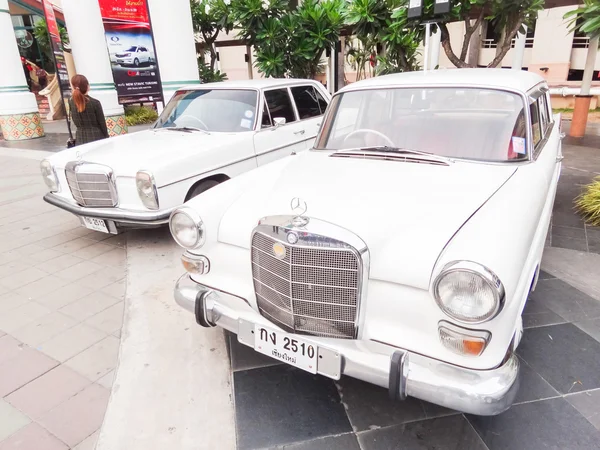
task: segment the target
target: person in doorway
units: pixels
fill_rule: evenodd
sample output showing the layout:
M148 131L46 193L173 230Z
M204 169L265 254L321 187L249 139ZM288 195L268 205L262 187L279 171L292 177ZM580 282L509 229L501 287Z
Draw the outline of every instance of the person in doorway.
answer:
M43 68L39 67L37 68L36 74L38 78L38 82L42 90L46 88L48 84L48 80L47 73Z
M89 83L86 77L82 75L75 75L71 80L72 92L72 96L69 100L69 108L71 117L77 128L76 135L76 145L80 145L109 137L107 126L101 103L88 95L89 87Z
M21 57L21 60L26 80L29 89L31 92L33 82L31 76L31 72L32 68L30 64L27 61L25 57Z

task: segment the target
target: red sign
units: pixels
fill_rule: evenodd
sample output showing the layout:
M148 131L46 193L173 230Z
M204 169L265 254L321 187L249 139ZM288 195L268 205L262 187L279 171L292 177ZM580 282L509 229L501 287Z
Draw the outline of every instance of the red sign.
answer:
M119 102L123 104L147 101L152 102L162 101L162 88L147 4L147 0L98 0L105 31L105 36L111 62L113 76L117 90Z
M47 0L42 0L44 10L49 34L53 36L60 37L60 35L54 12L53 4Z

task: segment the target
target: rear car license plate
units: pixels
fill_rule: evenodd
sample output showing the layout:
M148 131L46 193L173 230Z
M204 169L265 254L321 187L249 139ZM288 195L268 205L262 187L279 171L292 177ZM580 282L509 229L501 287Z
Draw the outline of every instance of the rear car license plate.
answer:
M105 221L101 219L86 217L81 217L82 222L83 226L89 229L106 233L110 233L108 229Z
M254 343L255 351L309 372L313 374L317 374L317 364L318 350L317 346L308 343L284 332L267 328L261 325L255 324L254 329L255 338Z

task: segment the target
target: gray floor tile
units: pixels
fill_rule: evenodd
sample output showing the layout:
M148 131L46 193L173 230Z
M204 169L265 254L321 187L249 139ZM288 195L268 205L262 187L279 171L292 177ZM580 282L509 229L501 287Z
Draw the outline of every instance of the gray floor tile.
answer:
M581 228L566 227L554 225L552 229L552 233L553 237L564 237L585 240L586 236L585 229Z
M600 318L600 302L587 295L559 279L542 280L538 284L535 291L531 293L528 303L529 304L545 306L568 321L572 322L596 318ZM525 312L533 312L526 306ZM528 304L529 308L533 307Z
M586 320L574 323L576 326L588 334L595 339L600 342L600 319L592 319L590 320Z
M571 395L565 397L569 402L573 406L598 430L600 430L600 390L595 390L593 391L587 391Z
M462 414L446 417L420 421L359 433L358 438L362 449L367 450L478 450L488 450L481 439Z
M547 272L541 270L540 269L539 280L543 280L556 278L556 277Z
M331 436L314 440L272 448L274 450L280 450L278 449L288 450L360 450L356 435L353 433L348 433L338 436Z
M517 352L530 367L562 394L600 388L600 344L573 324L557 325L527 329L524 335Z
M229 348L232 370L235 371L251 369L282 364L281 362L267 356L254 351L254 349L238 342L237 335L231 333L226 333L226 337L229 341Z
M466 416L491 450L600 450L600 433L572 406L563 398L552 399L515 405L501 415L488 417L478 416Z
M537 400L557 397L561 395L546 381L538 374L524 361L520 358L520 384L518 392L514 402L515 404Z
M588 251L587 243L585 239L577 239L569 237L553 235L552 238L552 247L556 247L561 248L586 252Z

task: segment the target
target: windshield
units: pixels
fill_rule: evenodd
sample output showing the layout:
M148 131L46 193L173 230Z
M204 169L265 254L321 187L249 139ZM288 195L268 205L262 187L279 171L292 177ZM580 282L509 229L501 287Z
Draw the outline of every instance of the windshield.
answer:
M131 47L125 51L134 52L138 49L137 48L136 46L133 46Z
M155 128L189 127L211 132L238 132L251 131L254 127L257 105L258 92L251 90L204 89L201 90L178 91L169 102L157 121Z
M390 88L349 92L336 96L315 147L324 150L337 150L376 146L387 146L420 151L448 157L488 161L517 161L527 159L526 124L523 99L515 94L496 90L468 88Z

